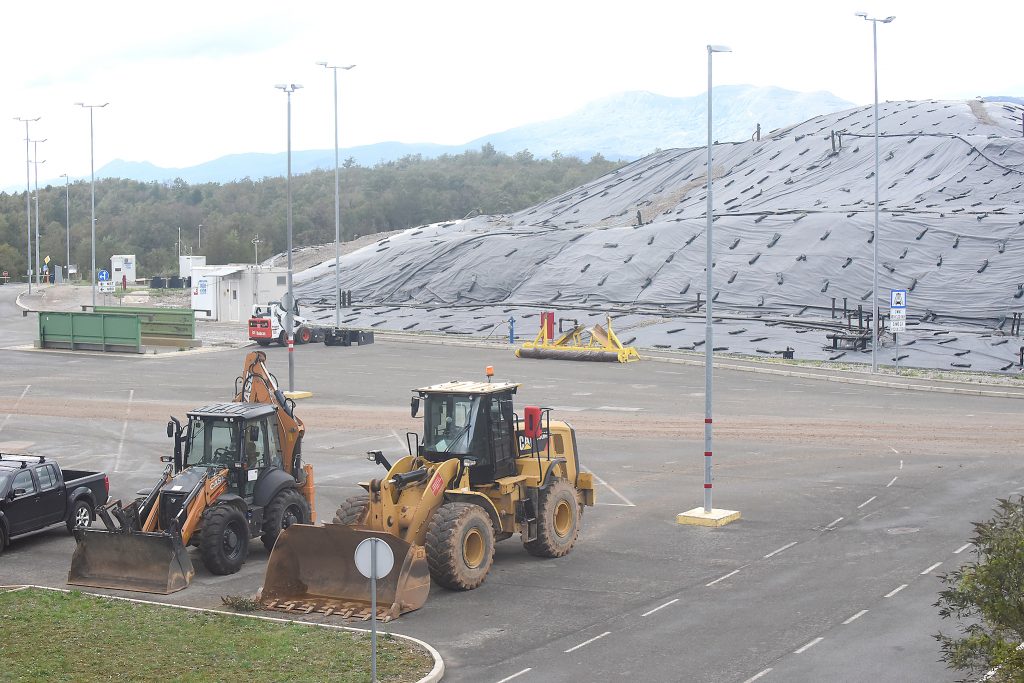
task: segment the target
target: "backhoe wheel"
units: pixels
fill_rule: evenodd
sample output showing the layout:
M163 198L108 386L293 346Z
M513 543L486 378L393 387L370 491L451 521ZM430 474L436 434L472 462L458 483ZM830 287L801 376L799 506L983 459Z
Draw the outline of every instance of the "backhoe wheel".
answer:
M200 553L207 568L212 574L227 575L238 572L247 558L249 536L246 518L237 508L226 505L220 505L206 511L200 541Z
M280 533L289 526L296 523L309 524L311 516L308 503L302 495L295 489L289 488L278 493L266 508L265 513L261 539L268 551L272 550Z
M580 522L579 508L575 488L565 479L557 479L540 492L540 503L538 513L538 534L536 540L525 542L524 547L532 555L551 558L564 556L570 552L578 537Z
M333 523L343 525L354 525L363 521L369 506L369 496L366 492L348 497L339 507L334 518Z
M92 506L86 501L79 499L75 502L66 523L69 532L72 534L75 528L89 527L94 519Z
M493 561L495 544L493 528L488 514L478 505L468 503L455 502L442 505L431 515L426 534L426 554L431 576L440 585L453 590L470 590L478 587L485 580Z

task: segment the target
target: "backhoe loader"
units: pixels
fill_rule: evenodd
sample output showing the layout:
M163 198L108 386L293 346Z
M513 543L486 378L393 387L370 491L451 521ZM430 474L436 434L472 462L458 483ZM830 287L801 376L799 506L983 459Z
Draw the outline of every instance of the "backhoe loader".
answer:
M409 453L391 465L380 451L370 451L369 458L388 470L384 477L359 484L366 492L349 498L339 508L331 525L294 524L282 533L270 557L259 599L265 608L370 618L370 584L355 568L352 555L359 542L375 536L389 545L394 556L394 569L377 583L378 617L386 621L424 605L432 580L452 590L471 590L481 585L491 568L496 542L520 533L526 552L541 557L559 557L571 552L579 534L583 506L595 504L592 474L580 470L574 429L566 422L550 420L550 410L528 405L521 420L514 412L512 398L520 385L512 383L457 381L415 389L410 408L413 418L424 408L422 444L415 433L406 434Z
M167 594L187 587L196 573L186 548L196 545L208 571L222 575L237 573L247 558L249 540L259 536L269 551L284 529L295 523L315 523L313 466L302 464L301 447L305 427L294 411L294 402L286 398L265 366L266 354L259 350L246 355L242 375L236 379L234 402L211 404L189 412L185 426L173 416L167 426L167 435L174 440L173 455L160 457L167 465L158 483L126 506L118 499L96 510L106 529L79 528L74 531L77 543L68 578L68 584Z

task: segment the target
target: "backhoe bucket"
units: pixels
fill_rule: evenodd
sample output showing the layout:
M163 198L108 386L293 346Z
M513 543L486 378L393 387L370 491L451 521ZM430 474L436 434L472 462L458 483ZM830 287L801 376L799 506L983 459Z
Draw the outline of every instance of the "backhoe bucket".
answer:
M423 546L413 545L391 534L338 524L319 526L292 524L280 534L269 559L260 601L265 608L304 613L317 612L367 619L371 616L371 582L356 569L354 557L356 546L364 540L375 536L390 547L394 556L394 565L388 576L377 578L377 617L387 622L403 613L418 609L425 603L430 587L430 577Z
M162 594L167 594L186 588L193 578L195 571L179 534L112 531L86 528L74 529L77 546L73 555L67 584Z

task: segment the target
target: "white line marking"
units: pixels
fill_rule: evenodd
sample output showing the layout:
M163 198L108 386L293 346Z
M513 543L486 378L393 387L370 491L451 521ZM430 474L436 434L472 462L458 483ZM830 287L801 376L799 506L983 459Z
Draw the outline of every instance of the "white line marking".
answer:
M873 496L858 506L858 510L864 507L873 501L877 498L877 496Z
M600 406L595 409L598 410L612 411L625 412L637 412L642 410L642 408L636 407L605 406Z
M868 612L869 611L865 609L860 611L842 622L843 625L847 625L851 623Z
M574 392L570 395L577 396L589 396L593 394L593 392Z
M804 652L823 640L823 637L817 637L800 648L794 651L794 654L800 654Z
M890 446L889 445L890 450L895 453L897 454L901 453L899 451L894 448Z
M892 597L902 590L908 586L908 584L903 584L883 596L884 598L888 598Z
M796 545L799 542L791 542L764 556L764 559L767 559L788 549Z
M27 385L15 403L13 409L17 410L18 406L31 387L31 385ZM2 424L0 424L0 432L5 427L8 421L12 416L13 413L8 413L5 417Z
M890 482L886 485L886 488L890 487L897 481L898 477L899 476L894 476Z
M920 573L920 575L926 575L930 573L935 569L943 564L942 562L937 562Z
M119 466L123 450L124 440L125 440L131 411L131 407L134 394L134 389L130 389L124 422L123 423L113 469L115 473L120 471Z
M675 603L679 601L678 598L670 601L650 610L646 612L641 615L643 617L649 616L649 615Z
M742 683L752 683L757 680L764 676L773 670L772 668L767 668L749 678Z
M903 460L901 459L899 463L899 470L902 471L903 467Z
M603 633L573 647L564 651L564 653L570 653L583 647L610 634L610 630Z
M828 529L832 528L844 519L844 517L840 517L835 520L827 525L826 526L825 528Z
M391 434L395 439L403 448L407 448L408 446L398 435L396 431L392 430Z
M972 546L972 543L967 543L962 546L956 550L955 549L954 554L959 554L965 550L966 550Z
M718 583L719 582L724 580L738 573L741 570L737 569L723 576L708 583L705 587L709 587Z
M564 406L554 406L552 409L556 411L563 412L581 412L587 409L582 407ZM539 387L534 386L533 389L538 389Z
M498 683L505 683L514 679L523 674L530 672L533 668L527 668L520 671L497 682Z
M604 486L623 501L625 506L635 507L635 505L610 485L593 472L586 468L581 468L586 471L590 472L595 480L600 484ZM615 504L606 504L610 506Z

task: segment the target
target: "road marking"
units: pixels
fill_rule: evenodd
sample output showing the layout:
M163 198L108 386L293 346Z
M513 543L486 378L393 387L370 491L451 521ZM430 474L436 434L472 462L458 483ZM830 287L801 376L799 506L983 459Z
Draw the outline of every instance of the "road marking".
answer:
M595 480L621 499L623 504L605 503L605 505L614 505L635 507L635 505L610 485L593 472L586 468L580 468L585 471L590 472Z
M794 654L800 654L804 652L820 642L825 638L822 637L817 637L800 648L794 651Z
M589 396L593 395L593 392L574 392L570 395L575 396Z
M408 444L401 439L395 430L391 430L391 434L398 443L404 448L408 448Z
M646 612L641 615L643 617L649 616L649 615L675 603L680 600L677 598L663 604Z
M636 407L605 406L600 406L595 409L598 410L612 411L623 412L637 412L642 410L642 408Z
M843 625L847 625L851 623L868 612L869 611L865 609L860 611L842 622Z
M901 459L899 463L899 470L902 471L903 467L903 460Z
M564 653L570 653L598 640L610 634L610 630L603 633L573 647L564 651Z
M738 573L741 570L737 569L723 576L708 583L706 587L712 586Z
M791 542L764 556L764 559L767 559L788 549L796 545L799 542Z
M898 454L899 454L899 451L894 448L890 446L889 445L890 450L895 453Z
M514 679L526 673L530 672L533 668L527 668L520 671L497 682L498 683L505 683Z
M926 575L930 573L935 569L943 564L942 562L937 562L920 573L920 575Z
M134 394L134 389L130 389L124 422L123 423L116 456L113 469L115 473L120 471L119 466L122 453L130 416L132 402Z
M552 410L563 412L581 412L586 410L586 408L569 406L553 406ZM533 389L537 389L537 387L532 387Z
M27 385L19 397L16 401L14 405L14 410L17 410L18 406L31 387L31 385ZM9 419L12 417L13 413L8 413L5 417L2 424L0 422L0 432L5 427Z
M757 680L761 678L773 670L772 668L767 668L749 678L742 683L752 683Z
M877 498L877 496L873 496L858 506L858 510L864 507L873 501Z
M903 584L898 587L883 596L884 598L888 598L892 597L902 590L908 586L908 584Z
M898 476L894 476L890 482L886 485L886 488L890 487L895 483L898 478Z
M967 543L962 546L956 550L955 549L954 554L959 554L965 550L966 550L971 547L972 543Z
M840 517L824 527L827 529L833 528L833 527L844 519L844 517Z

